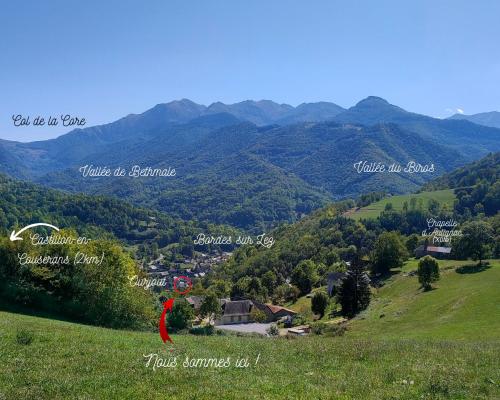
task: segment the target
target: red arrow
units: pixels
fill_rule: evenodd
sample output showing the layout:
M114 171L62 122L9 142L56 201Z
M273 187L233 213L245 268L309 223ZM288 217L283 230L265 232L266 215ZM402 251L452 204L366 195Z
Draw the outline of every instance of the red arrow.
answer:
M165 318L167 310L171 312L173 307L174 300L175 299L171 298L164 302L163 304L164 308L161 315L159 323L159 329L160 335L164 343L166 343L167 339L169 341L173 344L173 340L169 337L168 332L166 327Z

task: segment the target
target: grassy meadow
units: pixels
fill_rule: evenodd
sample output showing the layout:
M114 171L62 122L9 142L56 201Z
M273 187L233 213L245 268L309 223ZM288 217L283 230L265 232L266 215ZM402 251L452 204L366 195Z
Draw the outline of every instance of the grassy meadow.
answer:
M477 339L473 341L443 341L432 338L415 340L401 338L386 340L380 338L366 339L311 337L293 339L265 339L230 336L199 337L195 336L174 336L173 352L161 342L157 334L118 331L8 313L0 312L0 350L3 358L0 367L0 398L9 399L274 399L492 399L500 397L499 350L498 343ZM248 357L250 364L247 368L183 368L182 363L186 358L227 358ZM180 362L176 368L146 368L144 354L157 353L165 358L177 356ZM26 329L33 333L33 342L28 345L19 344L15 335L21 329Z
M403 268L403 273L395 275L376 292L369 308L351 321L349 335L353 337L377 337L398 339L403 333L405 338L426 339L433 338L447 340L500 340L500 260L490 260L490 265L484 269L477 269L474 263L465 261L439 260L441 279L433 284L433 290L424 293L420 288L417 275L411 276L409 272L417 268L418 260L410 260Z
M405 202L410 203L411 198L422 199L424 206L426 206L429 200L432 199L437 201L442 205L446 205L448 209L452 209L455 198L455 196L452 189L442 190L418 193L416 194L400 195L388 197L352 212L347 213L350 217L356 220L374 218L378 217L388 203L392 203L394 210L401 211Z
M500 323L499 302L500 261L492 261L490 268L479 271L459 269L463 262L447 262L442 264L442 279L435 284L436 289L425 293L420 291L415 276L407 275L417 264L411 259L401 274L394 276L377 292L370 308L350 323L348 333L342 337L313 336L291 339L279 339L232 336L210 336L173 335L174 345L164 345L156 333L123 331L87 326L74 323L0 311L0 399L274 399L500 399ZM181 365L186 358L231 358L232 365L227 368L185 368ZM178 365L174 368L147 368L144 355L155 353L163 358L178 357ZM234 360L248 357L249 367L236 369Z

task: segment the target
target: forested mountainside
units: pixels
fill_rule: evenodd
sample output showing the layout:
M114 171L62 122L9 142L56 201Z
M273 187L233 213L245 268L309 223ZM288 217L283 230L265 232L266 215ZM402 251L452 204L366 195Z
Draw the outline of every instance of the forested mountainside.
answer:
M425 184L422 190L436 190L448 188L453 188L467 187L483 183L494 185L500 178L500 152L492 153L481 159L468 164L453 171L445 174Z
M462 195L460 189L456 190L458 200L453 208L434 200L427 200L418 193L400 210L394 209L389 202L378 217L358 220L351 219L346 211L356 204L351 200L334 203L313 213L295 224L283 226L271 232L276 244L268 249L255 246L247 246L236 250L232 258L217 271L212 283L215 287L218 279L232 283L226 289L231 289L233 295L261 298L271 298L275 301L281 301L288 291L284 282L290 281L299 288L307 280L310 287L325 285L327 273L345 270L345 264L362 258L373 272L377 272L377 249L391 246L404 258L412 255L415 248L426 241L421 232L429 229L428 220L444 221L451 220L458 222L456 229L463 230L463 236L455 238L445 246L452 246L452 258L465 259L470 255L462 241L475 231L483 235L484 254L494 258L500 256L500 183L499 176L494 170L487 184L492 191L481 191L485 182L478 179L468 195ZM478 175L480 170L498 169L497 155L490 155L466 168L470 175ZM453 172L449 176L465 176L462 168ZM467 199L475 201L472 207L465 203ZM442 183L439 188L451 188Z
M122 146L114 152L110 149L82 160L83 165L127 166L143 160L155 168L175 167L177 176L169 178L82 178L77 168L47 175L38 180L44 184L67 190L114 195L125 197L136 204L151 207L184 219L194 218L219 224L227 224L252 231L261 231L282 222L295 222L302 216L336 198L356 196L360 193L379 190L395 193L414 191L427 180L463 163L463 158L456 152L391 124L368 127L325 122L283 126L260 127L247 123L217 129L193 142L185 141L183 145L173 146L171 141L157 137L138 145ZM405 165L410 161L434 166L434 173L357 173L353 164L362 161Z
M294 107L266 101L250 101L229 105L215 103L207 107L185 100L158 105L140 115L132 114L110 124L75 130L56 139L30 143L0 141L0 170L12 176L32 180L59 189L120 197L142 207L149 207L186 220L195 219L209 223L226 224L252 232L260 232L284 222L292 223L330 201L376 191L398 194L415 191L424 183L490 151L498 151L500 147L500 130L473 124L467 121L441 120L408 112L379 98L369 97L347 111L331 103L310 103ZM167 178L144 178L136 179L125 177L85 178L77 171L84 165L130 168L135 165L154 168L176 168L175 176ZM433 166L433 173L358 173L353 165L358 162L406 165L410 161Z
M34 177L47 172L74 165L87 156L103 151L105 146L112 144L114 148L119 148L123 145L130 146L158 136L175 146L182 146L187 141L196 139L203 134L220 127L237 124L243 120L259 125L267 125L279 122L284 123L327 120L332 118L344 109L332 103L315 103L301 104L297 108L284 104L278 104L271 101L249 101L228 105L218 102L207 107L185 99L164 104L159 104L140 114L131 114L108 124L74 130L55 139L28 143L0 141L0 151L7 150L16 158L3 165L0 157L0 165L6 173L8 168L19 176L24 168ZM184 133L180 138L179 131Z
M475 215L483 213L491 216L496 214L500 207L500 152L493 153L482 159L467 165L434 180L428 183L424 186L424 190L435 190L445 188L455 189L454 191L457 198L455 209L457 212Z
M114 198L65 193L28 182L17 181L0 174L0 232L7 237L12 231L32 223L45 222L64 228L72 229L83 235L88 235L92 238L116 238L129 245L137 243L146 244L156 243L159 248L174 244L192 243L192 238L201 232L219 234L234 234L234 230L228 227L218 226L181 221L161 213L132 206L124 201Z
M9 141L0 141L0 166L4 172L38 176L48 172L78 164L83 159L103 151L111 144L116 149L141 143L155 137L168 142L171 147L183 146L186 141L197 140L214 130L246 121L261 126L274 124L284 126L304 122L320 122L334 120L340 123L354 123L369 126L381 123L392 123L400 125L411 132L426 136L431 140L438 141L441 145L458 149L463 157L472 160L493 151L498 151L500 145L499 130L478 125L462 120L442 120L406 111L380 98L371 96L347 110L329 102L305 103L295 107L270 101L249 101L228 105L218 102L206 107L185 99L164 104L159 104L141 114L131 114L116 121L102 125L74 130L55 139L28 143L21 143ZM11 153L8 160L6 156L4 152Z
M445 146L450 147L458 151L470 161L472 161L485 155L489 152L500 150L500 142L499 129L475 124L469 121L449 119L444 120L410 112L389 103L385 100L375 96L371 96L361 101L357 104L334 118L336 122L351 123L360 123L366 125L372 125L378 123L394 123L410 131L435 141Z
M155 137L165 142L164 146L182 147L186 144L197 140L205 134L221 127L238 124L240 121L232 115L224 113L199 117L185 109L182 105L176 103L166 107L157 106L140 115L130 115L112 123L83 129L76 129L55 139L28 143L21 143L9 141L0 141L0 150L7 151L12 157L8 166L14 171L25 172L24 176L19 173L19 177L36 177L51 171L56 171L80 164L82 160L96 154L106 154L111 158L116 151L124 148L129 150ZM138 152L138 159L143 160L144 152Z

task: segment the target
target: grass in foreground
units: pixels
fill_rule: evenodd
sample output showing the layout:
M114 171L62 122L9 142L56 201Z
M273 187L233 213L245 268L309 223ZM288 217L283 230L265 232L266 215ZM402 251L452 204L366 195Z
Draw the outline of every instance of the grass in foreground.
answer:
M352 218L356 220L374 218L378 217L388 203L392 203L394 211L402 211L404 202L407 202L409 206L411 198L422 199L425 208L431 198L437 201L442 205L447 205L448 209L453 209L453 205L455 198L452 188L447 190L443 190L428 192L424 192L416 194L402 195L388 197L348 214Z
M175 335L173 347L162 343L158 334L111 330L55 320L0 311L0 399L226 399L500 399L500 301L498 287L500 280L500 260L492 260L490 268L477 272L466 268L460 273L454 268L465 263L456 261L440 262L443 277L435 285L436 289L425 293L420 290L416 277L407 275L416 267L416 261L410 260L399 274L390 279L378 292L369 309L350 323L348 333L343 337L314 336L292 339L277 339L229 336L198 337ZM249 368L183 368L182 363L187 358L232 358L249 357ZM163 359L178 356L178 366L174 368L146 368L144 355L158 353Z
M173 352L154 334L111 330L40 318L0 312L0 399L251 399L492 399L500 397L499 342L450 342L427 340L359 340L347 338L308 337L292 340L216 336L212 337L174 336ZM251 365L246 369L184 368L146 368L143 354L158 353L163 357L178 356L180 365L186 356L192 358L229 357L249 357ZM15 334L21 330L33 332L32 344L20 344ZM259 353L259 363L254 364Z

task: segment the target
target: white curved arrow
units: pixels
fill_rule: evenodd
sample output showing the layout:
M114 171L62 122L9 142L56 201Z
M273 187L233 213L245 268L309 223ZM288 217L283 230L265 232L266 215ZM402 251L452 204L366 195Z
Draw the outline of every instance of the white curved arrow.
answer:
M10 239L11 241L22 240L24 239L20 237L17 236L26 230L37 226L46 226L54 229L59 232L59 228L53 225L45 223L35 223L27 226L23 228L16 233L15 230L11 232Z

